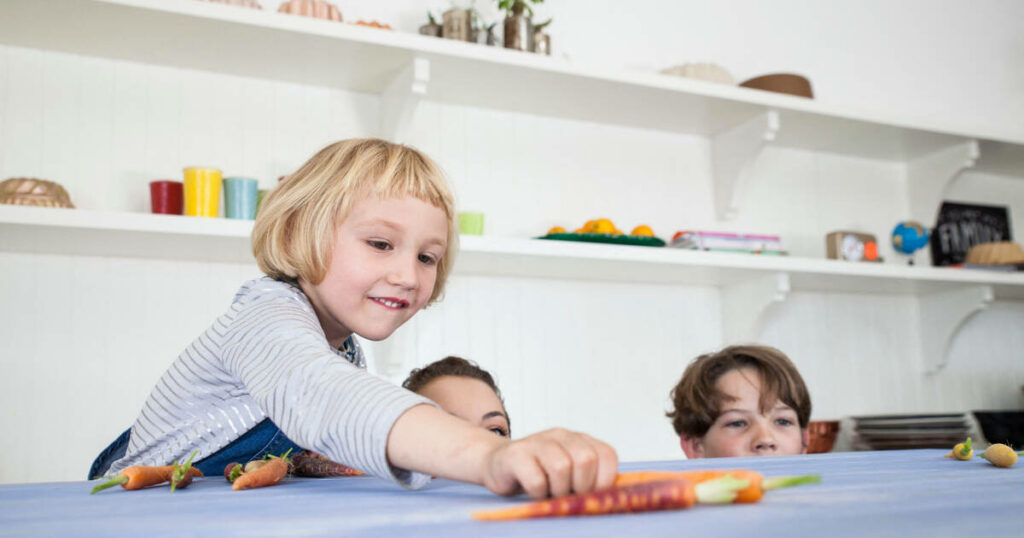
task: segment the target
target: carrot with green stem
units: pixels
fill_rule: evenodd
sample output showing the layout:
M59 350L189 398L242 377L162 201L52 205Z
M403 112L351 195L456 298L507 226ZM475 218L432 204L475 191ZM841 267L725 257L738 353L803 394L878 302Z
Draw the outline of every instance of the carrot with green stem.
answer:
M194 475L193 474L192 460L198 451L194 451L184 465L179 465L176 461L173 465L171 477L171 485L170 490L173 494L176 488L184 488L191 484Z
M474 512L472 518L483 521L497 521L533 518L612 514L688 508L697 503L732 503L737 492L748 485L747 481L727 476L698 484L686 478L676 478L658 481L648 481L581 494L571 495L548 500L538 501L511 508Z
M322 477L332 477L359 476L364 474L362 472L332 460L320 454L310 451L304 451L295 455L292 459L292 466L291 473L295 476L319 478Z
M1001 443L997 443L989 446L984 452L981 457L997 467L1010 467L1017 463L1019 456L1024 455L1024 451L1018 452L1014 451L1010 446Z
M965 442L956 444L950 453L946 454L945 457L966 461L971 459L973 455L972 441L971 437L967 437Z
M256 488L269 486L279 483L287 474L290 461L288 457L292 449L289 449L286 453L280 456L271 456L267 462L258 468L244 472L233 481L232 490L238 490Z
M707 481L714 480L727 476L746 481L748 485L737 492L737 497L731 502L740 503L751 503L758 502L763 496L764 492L789 487L820 482L820 475L815 474L805 475L784 476L764 478L759 472L742 469L726 470L666 471L645 471L621 473L616 477L615 487L676 478L686 478L699 484Z
M178 464L159 466L132 466L122 470L119 474L108 481L98 485L92 489L91 494L119 485L128 490L136 490L174 480L175 468ZM194 476L204 476L200 470L190 465L192 457L196 455L195 451L190 458L187 468L175 482L187 479L190 483Z

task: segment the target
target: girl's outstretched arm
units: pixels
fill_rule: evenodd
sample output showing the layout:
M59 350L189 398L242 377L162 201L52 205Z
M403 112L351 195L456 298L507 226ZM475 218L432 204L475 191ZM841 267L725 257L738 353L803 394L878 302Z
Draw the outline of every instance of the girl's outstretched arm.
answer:
M394 424L387 440L387 456L392 466L485 486L499 495L510 495L523 491L535 498L588 492L613 486L617 472L617 455L612 447L585 434L559 429L546 430L519 440L510 441L428 405L420 405L408 409Z

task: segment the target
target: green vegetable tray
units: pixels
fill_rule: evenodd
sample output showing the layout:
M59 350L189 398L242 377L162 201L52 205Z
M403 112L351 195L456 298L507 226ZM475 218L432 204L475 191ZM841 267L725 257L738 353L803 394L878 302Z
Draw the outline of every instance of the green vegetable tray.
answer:
M652 247L663 247L666 245L665 241L657 237L604 234L592 233L555 233L537 237L539 239L584 242L604 243L628 245Z

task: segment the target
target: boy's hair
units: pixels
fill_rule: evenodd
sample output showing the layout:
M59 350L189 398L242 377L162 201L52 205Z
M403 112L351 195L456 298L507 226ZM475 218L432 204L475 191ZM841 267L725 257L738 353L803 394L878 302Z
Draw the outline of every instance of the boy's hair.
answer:
M700 356L688 365L677 385L670 391L674 409L666 414L671 420L676 433L682 436L697 438L704 436L720 414L722 406L728 397L716 388L716 383L722 375L736 369L751 368L757 371L761 380L762 391L759 400L760 411L765 414L776 399L789 406L797 413L800 428L807 428L811 412L811 400L803 380L795 366L782 352L772 347L753 345L729 346L717 352Z
M323 148L267 195L257 216L252 235L252 249L260 269L270 277L294 281L301 278L313 284L319 284L325 276L330 262L337 227L348 215L354 202L366 196L385 198L411 196L431 204L444 211L448 221L447 250L438 263L435 285L428 304L433 303L441 296L458 248L458 238L453 197L442 172L435 162L416 149L378 139L351 139L337 142Z
M498 397L504 408L504 403L500 391L491 374L473 362L456 356L450 356L434 362L422 368L414 368L401 386L413 392L417 392L430 382L440 377L449 376L466 377L482 381L490 387ZM510 428L510 419L506 413L506 419Z

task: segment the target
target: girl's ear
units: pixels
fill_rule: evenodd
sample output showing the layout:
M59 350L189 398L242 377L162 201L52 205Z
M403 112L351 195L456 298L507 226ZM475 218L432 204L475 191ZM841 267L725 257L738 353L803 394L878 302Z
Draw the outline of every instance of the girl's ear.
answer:
M683 451L688 459L704 458L703 438L699 437L689 437L684 435L680 435L680 444Z
M802 454L806 454L809 446L809 432L807 428L801 428L802 446Z

